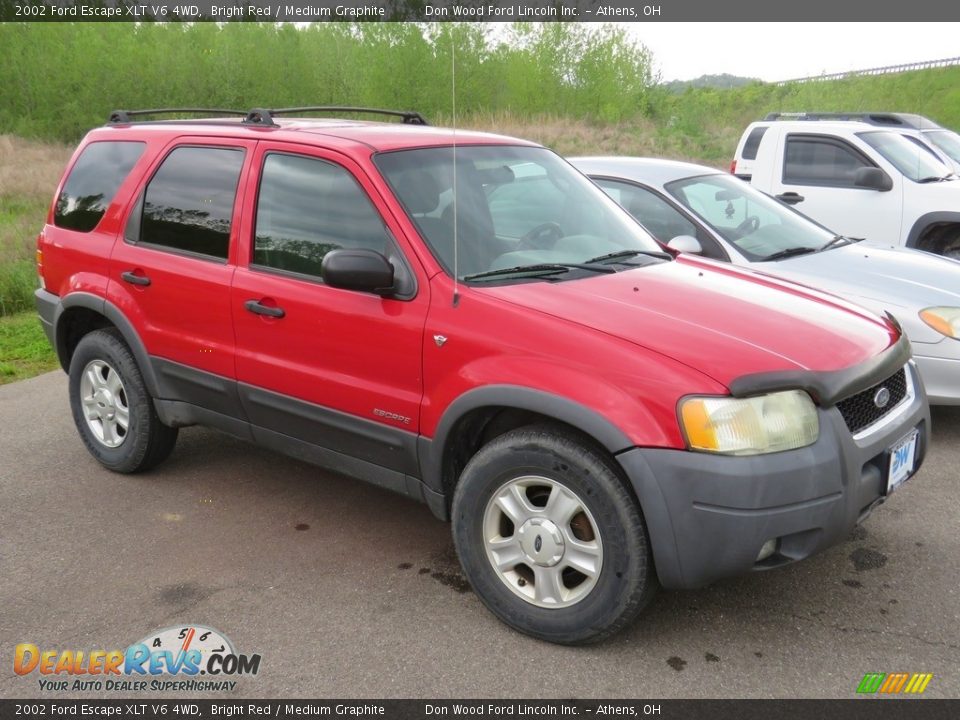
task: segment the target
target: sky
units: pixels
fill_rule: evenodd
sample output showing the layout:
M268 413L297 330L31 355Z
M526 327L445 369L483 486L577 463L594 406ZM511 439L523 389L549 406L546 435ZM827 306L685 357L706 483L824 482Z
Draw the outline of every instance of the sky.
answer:
M624 23L628 32L651 50L663 81L691 79L706 74L726 73L772 81L960 56L960 23L654 23Z

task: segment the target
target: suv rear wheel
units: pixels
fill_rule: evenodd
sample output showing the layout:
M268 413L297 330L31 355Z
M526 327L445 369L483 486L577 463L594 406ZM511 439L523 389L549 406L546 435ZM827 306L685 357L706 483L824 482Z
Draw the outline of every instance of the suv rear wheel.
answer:
M164 460L171 452L177 439L178 429L164 425L157 415L139 369L129 349L117 332L112 330L96 330L83 337L78 344L71 359L69 374L69 394L73 418L83 442L94 457L107 468L117 472L130 473L145 470Z
M454 541L466 575L480 599L501 621L522 632L554 643L577 644L598 641L629 624L649 602L658 587L645 526L637 500L624 485L609 459L560 427L534 426L508 432L485 445L468 463L457 486L452 507Z

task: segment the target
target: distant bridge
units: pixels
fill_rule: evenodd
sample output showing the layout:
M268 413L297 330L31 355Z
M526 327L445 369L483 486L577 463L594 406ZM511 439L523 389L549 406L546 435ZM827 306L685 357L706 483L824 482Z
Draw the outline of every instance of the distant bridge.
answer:
M897 65L878 67L860 70L820 75L779 81L774 85L782 86L787 84L837 80L852 77L891 74L926 69L960 65L960 57L947 58Z

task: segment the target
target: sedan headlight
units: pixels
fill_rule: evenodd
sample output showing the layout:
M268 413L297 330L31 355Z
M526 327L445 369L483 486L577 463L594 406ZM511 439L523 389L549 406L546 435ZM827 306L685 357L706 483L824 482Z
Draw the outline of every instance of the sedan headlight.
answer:
M948 337L960 339L960 308L956 307L930 307L919 312L919 317L929 326L940 333Z
M815 442L819 435L819 419L815 405L807 392L792 390L743 399L724 397L687 397L680 404L681 424L690 450L735 455L751 455L783 451L807 446Z

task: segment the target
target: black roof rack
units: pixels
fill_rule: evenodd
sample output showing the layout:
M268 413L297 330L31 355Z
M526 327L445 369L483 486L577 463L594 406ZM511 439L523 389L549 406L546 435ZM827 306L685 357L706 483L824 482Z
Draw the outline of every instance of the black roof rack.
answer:
M366 114L378 114L402 118L403 124L420 125L430 125L420 113L412 111L403 111L362 107L334 106L309 106L274 109L254 109L249 112L243 122L247 124L266 126L275 125L273 118L280 115L290 115L308 112L337 113Z
M924 129L932 129L942 127L935 122L923 116L916 114L893 112L771 112L764 119L768 121L787 120L806 120L815 121L819 120L836 121L858 121L878 126L910 128L919 130Z
M131 122L131 118L148 115L177 114L198 114L219 116L224 115L238 116L243 117L247 115L247 111L227 109L201 108L171 108L167 109L118 110L113 110L108 119L108 124L127 124Z
M402 118L404 124L425 126L429 124L419 112L360 107L334 106L313 106L272 109L256 108L249 111L211 108L181 108L126 110L113 110L108 119L108 124L130 124L135 117L158 115L180 115L184 114L218 116L232 116L243 117L242 124L264 127L276 127L274 116L298 114L308 112L366 114L377 114Z

